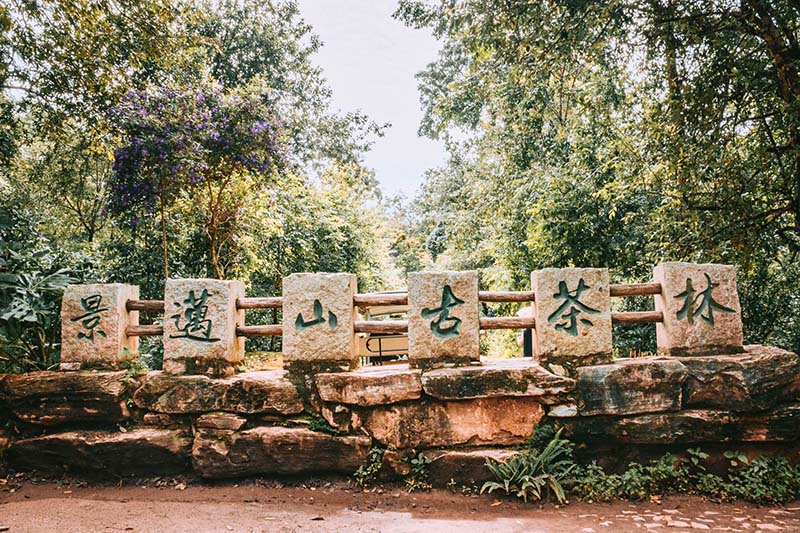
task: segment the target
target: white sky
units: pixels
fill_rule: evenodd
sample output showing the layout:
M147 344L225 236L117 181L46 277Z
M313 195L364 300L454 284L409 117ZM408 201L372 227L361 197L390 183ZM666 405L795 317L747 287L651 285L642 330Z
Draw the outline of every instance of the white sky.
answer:
M312 59L323 71L333 92L333 106L343 111L361 110L378 123L391 122L391 126L365 157L367 166L373 168L384 192L390 194L402 193L411 198L422 183L424 171L445 162L445 150L442 143L418 136L417 132L422 114L415 75L436 58L440 46L428 30L415 30L392 18L397 2L393 0L299 0L301 14L323 41L323 47Z

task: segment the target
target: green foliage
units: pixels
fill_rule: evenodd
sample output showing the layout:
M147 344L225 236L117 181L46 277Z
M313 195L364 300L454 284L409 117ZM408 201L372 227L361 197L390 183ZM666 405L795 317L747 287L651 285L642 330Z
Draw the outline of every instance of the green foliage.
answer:
M560 438L560 429L540 452L534 449L521 452L502 462L487 459L486 466L497 481L486 481L480 491L491 493L496 490L501 490L524 500L550 500L553 496L558 503L565 503L567 499L562 483L568 480L571 473L576 466L572 457L572 446L570 442Z
M430 473L428 468L431 460L421 452L414 456L408 457L405 459L408 463L410 467L409 471L404 477L405 488L408 492L427 491L431 489L431 485L429 482L429 477Z
M581 499L593 501L606 501L617 498L636 500L642 500L655 495L692 492L727 501L739 498L761 504L774 504L792 501L800 497L800 469L791 466L783 456L762 456L750 461L741 452L725 452L725 457L729 458L731 467L725 477L707 472L702 462L709 456L698 449L689 449L687 459L680 459L673 455L668 454L645 465L633 463L620 475L606 473L604 469L595 463L577 468L571 492Z
M353 475L354 480L359 487L366 488L377 481L378 477L383 461L384 449L377 447L372 447L369 452L366 463L358 468Z
M339 430L330 425L324 418L318 416L314 417L311 417L307 426L310 430L324 433L335 436L339 434Z

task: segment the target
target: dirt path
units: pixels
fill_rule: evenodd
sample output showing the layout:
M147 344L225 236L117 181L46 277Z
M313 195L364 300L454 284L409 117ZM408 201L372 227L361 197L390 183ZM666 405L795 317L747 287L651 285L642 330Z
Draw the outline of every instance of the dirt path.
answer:
M322 483L317 487L291 487L255 482L208 485L169 480L149 481L143 486L102 486L71 482L18 480L12 479L0 487L0 527L12 533L32 532L224 532L231 531L254 532L438 532L613 533L635 531L677 532L722 531L748 533L770 531L800 532L800 503L783 507L761 508L746 504L715 504L693 497L669 497L660 502L596 504L576 503L563 507L522 503L488 496L461 495L442 490L410 495L395 486L364 493L351 490L346 483Z

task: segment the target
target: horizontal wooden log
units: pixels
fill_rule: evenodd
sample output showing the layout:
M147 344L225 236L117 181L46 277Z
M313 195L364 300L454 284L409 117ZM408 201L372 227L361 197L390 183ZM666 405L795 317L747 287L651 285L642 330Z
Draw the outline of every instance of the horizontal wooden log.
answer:
M484 330L513 329L533 329L535 326L535 317L480 317L480 328Z
M663 314L659 311L646 311L642 312L632 312L612 313L612 324L635 324L656 323L663 322Z
M164 312L164 300L126 300L126 307L127 311L136 311L160 313Z
M408 305L408 296L406 292L398 293L393 294L377 293L356 294L354 297L354 305L362 307L375 307L379 306Z
M651 295L657 295L661 294L661 283L638 283L636 284L612 284L610 287L610 297L617 297L644 296Z
M236 335L250 338L253 337L276 336L282 336L282 325L278 324L276 325L260 325L240 326L236 328Z
M260 309L281 308L283 304L283 297L246 297L244 298L238 298L236 304L238 309Z
M354 325L355 331L357 333L380 334L404 334L408 332L408 322L404 320L400 321L383 320L385 321L356 321Z
M155 324L151 325L130 325L126 327L125 332L126 336L131 337L161 336L163 336L163 326L159 324Z
M534 302L534 291L479 291L479 301L488 303L511 302Z

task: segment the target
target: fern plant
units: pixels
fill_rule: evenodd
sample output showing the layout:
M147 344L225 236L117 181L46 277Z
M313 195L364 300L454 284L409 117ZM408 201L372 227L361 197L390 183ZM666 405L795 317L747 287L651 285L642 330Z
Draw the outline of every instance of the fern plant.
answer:
M558 503L565 503L567 499L562 483L567 480L570 474L576 466L572 457L572 446L569 441L560 438L561 430L559 430L552 439L541 451L533 450L522 452L502 462L487 459L486 466L497 481L486 481L481 489L481 493L491 493L497 490L503 490L506 494L513 495L524 500L548 500L553 496Z

